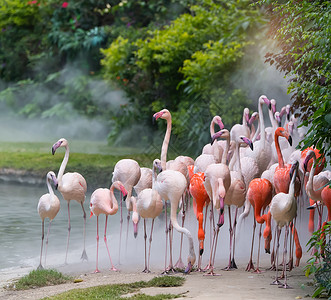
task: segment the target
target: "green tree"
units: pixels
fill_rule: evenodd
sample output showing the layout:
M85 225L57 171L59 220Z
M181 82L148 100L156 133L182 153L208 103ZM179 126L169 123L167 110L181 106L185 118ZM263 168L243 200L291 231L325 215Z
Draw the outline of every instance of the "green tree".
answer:
M301 150L310 146L314 146L323 152L326 156L329 165L331 162L331 150L330 146L331 138L331 102L330 91L331 47L330 43L331 35L331 5L330 1L301 1L292 0L284 2L262 1L267 6L267 12L271 19L270 24L269 36L274 39L279 50L269 53L266 60L271 64L275 64L278 70L285 72L290 81L288 92L293 93L292 100L292 111L297 110L297 115L301 118L303 126L309 126L308 134L304 138L301 143Z

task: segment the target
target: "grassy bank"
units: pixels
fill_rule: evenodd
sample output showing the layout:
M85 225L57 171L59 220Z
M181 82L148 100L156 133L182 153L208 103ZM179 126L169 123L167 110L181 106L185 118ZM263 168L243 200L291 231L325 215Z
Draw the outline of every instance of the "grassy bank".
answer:
M110 184L114 167L118 160L125 158L131 158L136 160L141 167L151 167L153 159L160 155L156 153L143 153L136 149L128 148L113 148L103 144L93 143L93 150L92 144L80 142L75 142L70 149L70 154L69 161L66 168L66 172L79 172L84 176L87 182L89 190L99 187L108 187ZM47 143L1 143L0 150L0 169L7 168L18 170L26 170L33 176L40 178L44 178L50 169L57 173L61 164L64 154L64 149L61 148L57 150L54 156L51 153L51 144ZM88 153L78 152L81 150L88 151L97 153Z

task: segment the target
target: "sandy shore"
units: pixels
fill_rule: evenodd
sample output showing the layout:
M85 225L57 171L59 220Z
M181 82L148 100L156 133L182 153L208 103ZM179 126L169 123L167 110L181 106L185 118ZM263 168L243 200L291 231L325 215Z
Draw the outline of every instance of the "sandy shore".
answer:
M208 276L199 272L193 272L187 276L181 273L175 274L178 276L184 276L186 280L183 286L172 288L150 288L142 289L141 292L146 294L153 295L161 293L170 293L183 295L180 299L218 299L227 300L240 299L244 300L257 299L266 299L270 300L277 299L287 300L294 299L310 299L313 292L312 279L304 277L303 267L295 268L289 273L288 282L292 289L282 289L270 284L274 279L275 271L266 271L259 274L244 271L245 263L238 270L230 271L224 271L219 268L215 270L220 276ZM148 274L142 273L140 269L135 269L126 267L117 272L101 269L101 273L96 274L92 273L95 266L91 263L83 263L76 266L69 265L65 266L60 266L56 269L61 272L84 280L78 283L69 283L56 286L51 286L35 289L23 291L8 291L4 287L12 282L16 279L28 273L31 269L27 268L8 270L8 272L2 272L0 276L1 287L0 292L0 299L39 299L73 289L90 287L98 285L133 282L143 280L147 281L156 276L160 276L162 270Z

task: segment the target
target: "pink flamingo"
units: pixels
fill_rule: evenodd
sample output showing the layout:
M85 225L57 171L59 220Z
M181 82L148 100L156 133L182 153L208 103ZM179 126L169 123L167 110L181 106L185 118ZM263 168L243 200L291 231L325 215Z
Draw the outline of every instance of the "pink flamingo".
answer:
M279 241L282 226L286 226L285 236L284 243L283 262L287 261L286 260L287 248L287 243L289 228L290 224L296 216L297 212L297 202L295 196L295 182L299 163L295 162L291 167L290 172L290 184L288 193L281 192L275 195L271 201L270 210L272 217L276 222L278 230L277 231L276 269L276 279L272 284L280 285L279 287L286 288L290 288L287 283L286 269L286 265L283 266L284 270L284 284L281 285L278 277L278 263Z
M70 201L74 200L80 203L83 211L84 225L83 234L84 242L84 246L81 258L83 260L88 260L85 248L86 224L86 213L84 207L85 195L87 190L87 186L86 181L82 175L76 172L68 172L64 174L65 168L68 162L69 156L69 147L68 142L65 138L60 138L52 147L52 154L54 155L56 151L59 147L65 147L65 155L61 164L57 177L58 185L57 187L68 204L68 232L66 252L65 260L65 264L67 264L67 258L69 243L70 233L71 229L70 218Z
M150 271L149 264L150 266L150 254L154 221L157 216L159 216L163 209L163 205L161 197L158 193L154 187L157 175L156 171L158 167L156 161L153 162L152 181L152 188L146 188L139 192L137 199L137 210L139 214L144 220L144 228L145 250L145 267L143 272L149 273ZM147 248L146 241L147 237L146 230L146 219L148 218L152 219L152 223L151 228L149 243L148 260L147 257Z
M127 223L126 246L127 244L128 232L130 216L130 212L133 211L135 204L135 199L131 197L132 195L132 188L137 185L140 179L141 175L141 170L139 164L135 160L131 159L121 159L115 165L113 173L112 182L119 181L123 184L127 192L126 203L127 212L128 212L127 219ZM137 230L138 218L137 214L133 214L132 219L134 232L134 236L137 237ZM120 231L119 252L121 254L120 248L121 250L121 240L123 219L122 214L122 202L121 200L120 211L121 215L120 220ZM120 254L119 255L119 265L120 263Z
M253 144L250 139L244 136L237 136L235 140L235 157L231 158L237 163L237 170L231 169L230 168L231 184L227 192L224 200L224 204L228 206L229 216L230 247L229 261L228 266L224 269L227 270L235 269L237 268L234 257L235 251L235 238L236 224L237 214L238 208L243 206L245 202L246 194L246 188L243 176L242 177L239 149L240 144L248 144L252 151L253 149ZM236 207L233 226L232 227L231 214L231 205L237 206ZM233 254L231 253L233 249Z
M54 171L48 171L46 178L46 182L49 193L45 194L41 196L38 203L37 210L42 220L42 239L41 246L40 263L37 269L43 269L42 263L42 255L44 236L44 224L45 218L49 218L49 223L48 230L46 238L45 265L46 265L46 260L48 240L49 235L52 221L56 216L59 211L60 207L60 202L58 198L55 194L51 186L51 180L56 187L58 183Z
M99 239L99 214L105 214L106 218L105 223L104 240L107 250L110 261L111 266L110 270L117 271L112 262L107 242L106 234L108 217L110 215L115 215L118 210L118 203L114 194L114 189L121 191L124 196L128 194L123 184L119 181L114 181L109 189L105 188L99 188L92 193L90 202L91 218L94 214L97 218L97 234L96 238L97 242L96 268L94 273L99 273L100 271L98 268L98 261Z
M216 274L213 271L214 265L214 261L216 253L217 241L219 229L224 223L224 200L227 192L231 184L231 179L229 167L226 163L228 150L229 150L230 138L230 132L226 129L222 129L217 133L213 136L212 141L214 141L221 136L227 140L226 148L223 153L222 162L217 164L212 164L207 167L205 174L205 180L204 185L208 195L212 202L212 209L220 210L220 214L216 229L214 225L214 233L212 246L210 258L208 267L210 270L209 274L214 275Z

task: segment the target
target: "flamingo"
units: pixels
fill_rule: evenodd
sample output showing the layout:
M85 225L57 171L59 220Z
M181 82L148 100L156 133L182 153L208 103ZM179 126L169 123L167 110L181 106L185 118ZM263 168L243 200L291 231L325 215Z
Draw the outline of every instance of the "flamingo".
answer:
M135 204L135 199L131 197L132 195L132 188L137 185L140 179L141 175L141 170L139 164L135 160L131 159L121 159L115 165L112 178L112 182L119 181L123 184L127 192L126 203L127 213L128 211L127 220L127 232L126 236L128 239L128 231L130 216L130 211L132 211ZM137 214L133 214L132 219L134 231L134 236L137 237L137 228L138 218ZM121 250L121 240L123 219L122 214L122 202L120 208L121 213L120 224L120 234L119 249L119 253L121 253L120 248ZM120 254L119 256L119 264L120 262Z
M69 245L69 241L71 228L70 219L70 201L74 200L81 204L83 212L84 225L83 234L84 244L83 251L81 257L82 260L88 260L85 248L86 224L86 213L84 207L85 195L87 190L87 186L86 181L82 175L76 172L68 172L64 174L65 169L69 159L69 151L70 153L68 142L66 139L62 138L52 146L52 154L54 155L56 151L59 147L65 147L65 155L61 164L57 177L58 185L57 187L68 204L68 232L65 261L65 264L67 264L67 257Z
M275 132L275 145L277 153L278 159L278 167L276 167L274 175L274 185L276 194L281 193L279 192L287 193L289 188L289 174L291 167L289 164L285 165L284 162L279 144L278 140L279 136L285 137L288 141L291 146L292 142L292 139L288 132L282 127L278 127Z
M261 95L258 100L258 110L259 120L260 136L260 140L254 142L254 150L252 151L251 152L248 148L245 152L245 156L251 157L252 158L256 161L258 168L258 172L257 177L261 176L262 172L266 170L270 162L271 158L271 148L270 144L266 141L265 132L265 128L263 112L262 105L269 102L268 98L265 95Z
M163 205L161 197L158 193L154 187L157 175L156 171L158 166L156 161L153 161L152 182L152 188L146 188L139 192L137 199L137 210L139 214L144 220L144 228L145 250L145 267L143 272L149 273L150 271L149 265L150 259L150 254L152 238L152 234L154 225L154 221L157 216L159 216L163 209ZM146 241L147 237L146 230L146 219L148 218L152 219L152 223L151 228L149 243L148 260L147 257L147 250Z
M234 257L235 249L235 239L236 221L238 208L243 206L245 201L246 193L246 186L242 174L241 169L241 165L239 151L239 146L244 143L250 146L253 151L253 144L250 139L244 136L237 136L235 142L235 157L231 159L236 161L238 166L236 171L230 168L231 184L227 192L224 200L224 204L228 205L229 217L230 246L230 250L229 261L228 265L224 270L229 270L237 268ZM234 218L233 227L231 220L231 205L235 205L236 209ZM232 248L233 250L233 256L232 253Z
M164 201L170 201L171 209L170 219L172 225L177 231L186 235L188 239L189 243L189 254L187 259L188 263L185 273L190 273L195 262L196 258L194 248L193 239L191 234L189 230L179 225L177 219L177 210L180 200L186 189L187 184L186 179L184 175L178 171L172 170L167 170L163 171L161 167L162 163L160 160L156 160L155 163L162 172L158 175L154 184L157 191Z
M105 223L104 240L107 250L110 261L111 266L110 270L117 271L112 262L107 242L106 234L108 217L110 215L115 215L118 210L118 203L114 194L114 188L120 191L124 196L128 194L123 184L119 181L114 181L109 189L105 188L99 188L92 193L90 201L91 218L94 214L97 218L97 234L96 238L97 242L96 268L94 273L99 273L100 271L98 268L98 261L99 239L99 214L105 214L106 218Z
M254 209L254 217L253 234L251 248L251 253L249 262L246 268L246 271L250 271L252 268L255 272L259 273L261 272L259 268L260 241L261 233L261 227L260 230L259 243L258 252L257 267L255 270L252 260L255 230L257 221L262 227L262 224L267 221L267 214L261 216L261 212L269 205L272 199L273 192L273 188L271 183L268 179L262 178L255 178L249 183L249 187L247 193L247 198L249 202L250 202ZM265 231L264 237L268 239L269 232ZM270 251L266 246L266 252Z
M220 162L222 157L223 152L223 148L220 143L213 143L213 145L212 145L209 143L203 147L202 154L209 154L213 155L216 162ZM214 116L210 124L210 136L212 137L215 133L215 125L218 125L220 129L224 129L224 125L220 116L216 115L217 116Z
M42 262L42 256L44 236L44 222L46 218L49 218L49 223L48 230L46 238L45 265L46 265L46 260L48 240L49 235L52 221L56 216L59 211L60 207L60 202L58 198L55 194L51 186L51 180L56 187L58 183L54 171L49 171L46 176L46 182L49 193L45 194L41 196L38 203L37 210L42 220L42 239L41 246L40 263L37 269L43 269Z
M220 210L220 215L216 229L214 225L214 230L213 243L209 262L210 274L215 275L213 271L214 262L216 251L217 241L219 229L224 223L224 200L227 192L231 184L231 177L229 168L226 163L228 150L229 150L230 138L230 132L226 129L222 129L212 137L212 143L219 137L226 138L227 143L226 145L226 149L224 150L221 163L213 164L209 165L206 170L205 175L205 180L204 185L208 195L212 202L212 209Z
M313 163L309 173L309 177L306 186L306 192L309 198L313 200L315 203L319 201L323 204L327 206L328 212L328 217L330 221L331 215L331 198L329 182L329 178L320 173L320 174L314 176L317 167L316 160L316 154L314 150L309 150L306 155L304 162L304 168L307 172L309 160L313 159ZM321 229L322 225L322 212L319 207L319 205L316 205L319 213L319 222L318 229Z
M161 151L161 166L162 170L170 169L181 172L185 176L187 184L186 189L186 195L187 193L190 181L189 176L189 172L187 168L187 163L189 163L186 158L184 163L182 156L176 160L167 162L167 153L170 140L172 124L171 113L167 109L163 109L153 115L153 122L160 118L165 119L167 123L167 127L162 146ZM170 263L170 268L167 269L172 269L172 235L170 231L172 226L169 226L169 230L167 226L167 213L166 214L166 240L169 233ZM182 244L183 236L181 233L180 255L178 260L174 266L180 268L184 267L181 256L182 252ZM184 201L182 201L182 226L184 226L185 214L185 208ZM165 211L167 212L167 206L167 202L165 202ZM166 252L167 250L167 241L166 243Z
M199 229L198 230L199 252L198 271L201 271L201 257L203 253L204 249L204 245L205 233L203 226L203 207L206 206L206 213L207 209L210 200L204 186L204 173L199 172L194 174L191 179L189 189L195 203L196 203L196 207L195 212L198 222Z
M295 182L298 169L299 162L298 161L291 165L290 174L290 182L288 194L283 192L276 194L272 199L270 207L270 211L272 218L276 221L277 227L277 233L276 268L276 279L272 284L280 285L279 287L286 288L290 288L287 283L286 268L286 264L283 265L284 271L284 284L281 285L278 277L278 263L279 241L280 235L282 227L286 226L284 242L283 262L287 261L286 260L287 248L287 243L289 228L290 223L293 221L296 216L297 212L297 202L295 196Z

